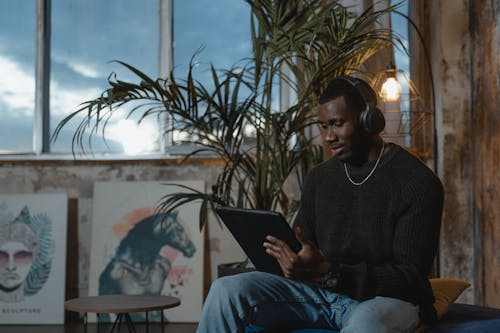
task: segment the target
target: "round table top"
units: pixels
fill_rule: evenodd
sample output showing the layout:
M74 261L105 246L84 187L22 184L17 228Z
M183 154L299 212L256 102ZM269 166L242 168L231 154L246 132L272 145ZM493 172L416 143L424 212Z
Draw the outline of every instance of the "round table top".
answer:
M161 310L175 307L181 304L180 299L172 296L152 295L102 295L100 296L96 296L77 298L69 300L65 302L65 309L71 311L77 312L114 313L143 312L157 310Z

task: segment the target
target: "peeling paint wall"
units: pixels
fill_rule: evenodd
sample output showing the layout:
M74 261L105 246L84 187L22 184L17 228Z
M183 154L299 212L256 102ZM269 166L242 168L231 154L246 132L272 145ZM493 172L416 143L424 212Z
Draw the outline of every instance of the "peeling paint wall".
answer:
M427 24L434 28L425 36L429 41L436 87L436 118L438 174L443 181L445 189L445 203L440 252L440 275L444 277L454 277L472 282L473 286L466 291L459 301L496 307L500 307L500 245L498 241L500 237L500 121L499 101L500 77L500 5L497 1L477 0L426 0L431 12Z
M4 162L0 163L0 193L14 194L23 193L67 193L70 200L76 203L75 221L70 217L69 222L78 224L68 226L68 230L72 229L77 233L72 239L79 244L69 244L69 248L78 251L78 259L68 253L69 260L73 259L69 265L71 271L67 273L68 280L67 293L74 296L87 296L91 237L93 184L97 181L151 181L204 180L207 189L215 182L219 170L218 161L206 159L180 165L177 160L165 161L136 161L86 162L62 161ZM212 219L209 222L206 248L209 252L208 261L210 269L205 273L207 285L211 282L211 278L216 276L216 268L219 263L244 260L245 256L230 234ZM199 224L197 220L192 222Z
M434 27L426 38L430 40L434 79L436 86L436 113L435 117L437 138L437 172L443 183L445 190L444 214L442 224L439 260L440 276L467 280L473 283L472 287L467 289L461 297L460 302L474 303L476 285L474 281L474 248L471 191L472 185L472 144L470 120L471 116L470 101L470 35L468 29L468 2L453 0L428 1L430 8L430 26Z
M500 73L500 4L496 1L474 0L470 4L472 47L472 72L471 79L474 84L472 92L472 122L474 150L474 158L473 162L474 174L473 201L476 236L477 264L478 299L486 305L500 308L500 244L498 240L500 236L500 113L499 105Z

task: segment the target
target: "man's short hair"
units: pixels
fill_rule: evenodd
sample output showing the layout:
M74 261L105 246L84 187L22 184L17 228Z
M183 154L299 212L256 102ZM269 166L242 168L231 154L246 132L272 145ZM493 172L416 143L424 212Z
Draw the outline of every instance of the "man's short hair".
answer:
M364 110L367 103L377 104L377 95L370 85L366 81L353 77L338 77L329 81L327 86L319 97L319 104L323 104L342 96L345 100L347 108L358 113ZM353 84L349 83L351 81L355 81L360 87L364 91L364 95L369 97L370 101L366 101L364 97Z

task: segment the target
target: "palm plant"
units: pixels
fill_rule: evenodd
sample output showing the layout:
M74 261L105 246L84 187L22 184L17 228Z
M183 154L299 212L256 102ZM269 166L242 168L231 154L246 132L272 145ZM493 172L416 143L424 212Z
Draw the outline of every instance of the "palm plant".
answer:
M186 156L185 160L203 152L218 156L224 164L216 181L206 194L189 188L163 197L158 209L169 212L184 204L201 199L200 229L206 220L207 209L218 204L281 211L289 218L298 206L286 189L286 182L294 178L300 187L310 167L321 160L321 147L313 144L314 137L308 129L311 125L318 93L330 77L358 72L365 61L379 50L397 41L389 30L372 28L378 18L395 10L393 6L380 11L367 10L357 18L351 17L347 8L332 0L245 0L251 6L251 27L253 54L242 66L224 70L211 69L211 83L196 81L192 60L186 78L180 79L173 76L154 79L128 64L118 61L137 77L138 83L121 81L112 75L108 80L111 86L95 99L88 101L58 124L54 134L54 140L68 122L82 116L73 138L73 149L84 149L95 134L105 130L108 119L121 107L131 105L130 114L140 114L141 119L167 113L174 124L165 131L177 130L191 134L185 141L196 145L196 149ZM294 88L297 99L295 104L280 113L272 109L272 99L277 79L287 82ZM281 71L286 66L288 71Z

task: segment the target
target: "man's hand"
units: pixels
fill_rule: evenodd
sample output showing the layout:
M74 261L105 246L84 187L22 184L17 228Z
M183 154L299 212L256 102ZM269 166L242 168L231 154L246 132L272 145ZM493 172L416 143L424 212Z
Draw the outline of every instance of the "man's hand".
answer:
M325 259L319 248L309 241L304 239L300 228L296 228L295 233L297 240L302 244L302 248L297 254L283 241L275 237L268 235L263 245L266 249L266 252L277 259L286 278L290 278L308 280L312 280L316 279L323 274L326 260Z

